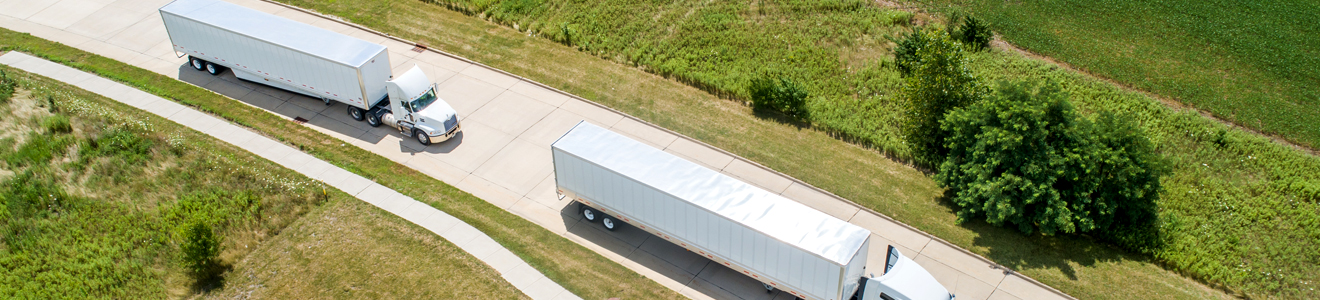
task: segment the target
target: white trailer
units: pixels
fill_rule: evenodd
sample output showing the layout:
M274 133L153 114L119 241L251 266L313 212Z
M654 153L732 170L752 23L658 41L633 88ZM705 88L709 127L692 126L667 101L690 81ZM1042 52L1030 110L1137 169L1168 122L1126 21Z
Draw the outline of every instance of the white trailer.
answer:
M863 277L870 245L869 231L806 206L589 123L581 122L551 145L558 194L579 202L582 215L588 221L600 221L609 231L627 223L728 267L761 282L768 288L778 289L803 299L880 299L883 288L874 288L875 293L869 297L858 292L864 281L876 281ZM923 295L943 293L940 300L951 299L951 295L919 266L913 263L901 265L906 272L923 273L908 277L934 286L919 285L900 287L885 294L886 298L906 298L900 290L917 288L931 290Z
M357 121L365 120L372 126L389 125L425 144L447 140L461 131L458 116L452 107L437 97L434 86L416 66L397 77L393 76L386 47L331 31L218 0L176 0L159 9L175 52L189 55L189 65L216 76L230 69L237 78L286 90L324 101L327 106L337 102L348 105L348 114Z

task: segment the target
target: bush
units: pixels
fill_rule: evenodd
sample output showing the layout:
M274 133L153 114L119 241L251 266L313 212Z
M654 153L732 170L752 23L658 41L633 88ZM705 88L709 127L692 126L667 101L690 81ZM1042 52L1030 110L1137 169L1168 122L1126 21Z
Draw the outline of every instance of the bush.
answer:
M805 118L809 116L805 106L808 94L803 87L782 76L772 76L765 75L753 80L749 86L748 91L754 107L758 109L769 109L781 112L789 116L797 118Z
M41 121L41 127L52 133L68 133L72 132L72 126L70 120L67 116L57 114L46 118Z
M1025 233L1040 232L1044 234L1090 232L1122 225L1129 239L1142 236L1142 226L1155 219L1155 200L1158 196L1161 170L1150 143L1132 122L1107 114L1099 119L1098 125L1079 117L1067 100L1067 95L1055 84L1001 83L993 94L984 101L950 113L942 125L950 134L946 142L950 152L936 176L937 182L946 187L958 209L959 222L983 217L992 225L1012 224Z
M993 33L988 24L974 17L963 18L963 22L953 34L954 38L965 45L972 51L980 51L988 48L989 44L993 37Z
M127 163L135 163L147 160L155 143L150 138L142 136L128 129L122 128L111 128L104 131L96 138L86 143L81 151L84 158L88 158L101 156L122 158Z
M3 71L0 71L0 103L8 103L12 97L15 91L15 82L7 76L9 75Z
M221 238L215 234L210 225L199 221L191 223L184 228L182 248L184 266L199 280L207 280L214 277L219 269L218 259L221 243Z
M948 151L943 144L947 133L939 126L948 111L971 104L979 99L984 90L980 85L977 79L966 67L968 63L961 46L951 40L940 30L921 30L908 36L900 45L901 51L895 51L895 59L900 69L908 69L903 90L905 112L903 128L903 135L906 142L918 164L930 166L939 164Z

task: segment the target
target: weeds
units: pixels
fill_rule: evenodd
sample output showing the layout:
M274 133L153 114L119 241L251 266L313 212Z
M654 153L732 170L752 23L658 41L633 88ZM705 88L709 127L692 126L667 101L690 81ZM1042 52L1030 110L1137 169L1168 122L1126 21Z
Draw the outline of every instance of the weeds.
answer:
M10 73L9 78L31 93L28 100L59 112L31 124L19 118L4 118L11 128L29 128L20 145L15 138L0 139L0 158L16 175L0 180L0 270L0 298L26 297L47 298L150 298L164 296L167 290L177 289L174 274L189 274L196 292L215 287L223 282L222 274L234 258L218 255L224 251L246 254L248 248L228 250L227 244L259 242L261 236L272 235L327 198L318 188L314 197L307 178L288 176L292 172L219 146L215 141L194 139L165 144L163 137L194 134L171 122L139 116L144 113L124 109L104 99L29 75ZM82 132L72 128L101 128L100 132ZM14 99L3 105L17 104Z

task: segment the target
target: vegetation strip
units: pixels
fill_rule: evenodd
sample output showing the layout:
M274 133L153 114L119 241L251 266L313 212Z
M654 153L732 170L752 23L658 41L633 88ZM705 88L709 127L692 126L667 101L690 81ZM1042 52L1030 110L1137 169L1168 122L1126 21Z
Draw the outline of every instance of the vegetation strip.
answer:
M471 195L421 173L364 150L339 143L319 132L246 105L236 105L227 97L145 70L69 47L7 30L0 30L0 49L22 51L124 83L168 99L172 99L225 118L282 141L325 161L363 176L452 215L482 231L538 270L573 293L586 298L681 298L678 294L599 255L594 252Z
M1229 128L1191 113L1175 111L1148 97L1002 49L969 54L971 71L983 82L1037 80L1053 80L1061 85L1083 118L1105 111L1126 114L1139 123L1170 167L1159 202L1168 235L1166 246L1147 256L1121 251L1082 236L1028 236L975 221L954 226L955 216L930 177L867 150L836 142L835 138L859 142L904 158L897 134L899 77L888 61L890 47L870 39L883 39L884 32L902 32L909 29L869 29L872 35L856 34L857 29L832 29L852 21L828 20L875 13L816 9L796 3L761 2L753 8L744 3L712 4L680 2L667 6L637 6L641 9L693 11L653 24L641 19L600 20L607 16L652 16L671 12L633 11L632 4L587 2L584 7L554 2L517 14L492 10L518 7L515 1L493 2L480 6L464 6L468 2L442 2L438 6L406 0L387 1L288 2L344 18L393 35L421 42L550 85L703 141L796 177L942 238L1080 298L1105 297L1223 297L1175 274L1180 273L1222 288L1252 295L1312 295L1316 270L1299 267L1316 264L1320 256L1305 251L1320 239L1320 225L1315 202L1320 196L1320 164L1315 158L1243 131ZM775 114L760 113L693 88L642 72L619 54L635 48L555 47L561 41L539 38L543 31L525 29L558 27L558 17L570 27L595 26L611 28L580 39L637 40L613 36L640 30L674 30L673 38L702 37L680 30L692 22L730 20L728 28L740 28L786 18L803 23L781 22L774 31L787 40L802 39L801 32L829 36L794 44L795 49L822 45L839 49L833 57L811 59L848 61L847 82L858 82L857 97L832 98L811 97L812 123L827 128L826 133L804 129L804 124ZM737 39L724 38L683 45L691 52L751 48L751 44L730 46L718 43ZM855 10L881 10L867 1L853 1ZM938 25L939 19L917 14L909 19ZM720 71L747 74L747 68L725 66ZM747 57L774 60L790 58L768 54ZM616 23L630 20L650 26L627 26ZM500 28L483 20L491 20L519 30ZM890 136L884 139L858 138L867 135ZM447 8L472 14L469 19ZM745 33L727 32L723 38ZM1111 286L1129 287L1116 292ZM726 14L725 19L706 14Z

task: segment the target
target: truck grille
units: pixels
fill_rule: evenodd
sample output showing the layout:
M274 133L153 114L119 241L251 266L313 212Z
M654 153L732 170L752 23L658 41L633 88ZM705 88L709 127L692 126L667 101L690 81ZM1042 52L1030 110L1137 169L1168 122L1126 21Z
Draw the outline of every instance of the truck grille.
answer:
M444 122L444 130L447 132L452 131L453 129L457 124L457 119L456 115L451 115L450 118L446 119Z

